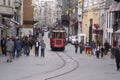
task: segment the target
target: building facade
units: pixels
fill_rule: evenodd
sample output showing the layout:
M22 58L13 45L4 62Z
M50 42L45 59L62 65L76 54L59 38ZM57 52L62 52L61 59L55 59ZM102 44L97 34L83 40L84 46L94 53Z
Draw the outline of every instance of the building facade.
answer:
M78 13L78 9L77 8L78 4L78 0L70 0L70 6L69 10L70 22L69 20L70 24L69 27L70 31L70 35L77 35L78 33L78 18L77 20Z
M52 11L53 5L53 1L46 1L45 4L45 14L46 12L45 17L45 25L48 27L52 27L53 25L53 15Z
M101 45L107 40L111 45L112 41L112 36L113 30L111 26L110 28L111 24L109 18L110 17L109 10L108 12L110 5L111 5L113 0L98 0L100 1L96 0L84 0L84 4L83 19L83 31L86 35L87 36L87 40L88 42L90 41L90 37L92 36L92 40L96 40L95 41L100 43ZM90 21L91 19L92 21L92 26L89 24L91 24ZM89 28L92 27L91 29Z
M29 36L31 34L32 36L33 32L33 25L37 22L39 21L35 19L34 18L34 13L33 15L34 11L34 7L32 5L32 0L23 0L23 27L21 31L21 35L24 35Z
M113 33L111 34L110 35L110 31L108 32L107 30L107 34L106 34L108 38L108 36L112 35L111 40L112 38L111 43L115 43L113 42L116 41L118 46L120 45L120 37L119 33L120 25L120 0L113 0L113 1L110 7L109 8L108 13L107 11L108 18L108 22L109 20L107 28L112 28ZM117 35L116 33L117 31Z
M1 26L0 31L0 37L5 37L9 36L9 37L13 36L17 36L18 34L17 30L20 26L21 25L22 25L21 19L21 15L18 15L19 14L21 10L21 6L22 4L21 0L2 0L0 4L0 22ZM16 13L17 10L17 14Z

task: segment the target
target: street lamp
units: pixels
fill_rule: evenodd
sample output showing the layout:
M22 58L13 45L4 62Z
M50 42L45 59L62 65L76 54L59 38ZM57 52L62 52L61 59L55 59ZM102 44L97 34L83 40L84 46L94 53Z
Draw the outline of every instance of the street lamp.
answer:
M68 11L69 22L68 31L68 38L70 34L70 22L71 18L70 20L71 16L71 9L72 11L71 7Z
M93 19L90 19L90 23L89 32L89 44L92 40L92 29Z

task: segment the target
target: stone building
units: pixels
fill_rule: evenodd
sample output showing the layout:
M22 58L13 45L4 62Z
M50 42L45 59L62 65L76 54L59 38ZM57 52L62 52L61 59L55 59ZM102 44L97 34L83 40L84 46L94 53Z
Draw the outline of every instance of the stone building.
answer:
M109 18L110 20L109 16L110 17L109 11L108 11L111 4L112 4L113 0L98 0L100 1L96 0L92 1L93 0L84 0L84 5L83 20L83 29L84 27L83 31L86 35L87 36L87 40L88 42L91 34L92 36L92 40L94 40L98 41L102 44L107 40L111 45L111 39L113 31L111 26L111 23L107 21L110 21ZM90 35L90 20L92 20L92 27L91 32L92 32Z
M21 17L22 16L18 13L21 11L21 7L22 3L21 0L2 0L0 3L0 22L1 26L0 31L0 37L4 37L11 36L9 37L13 36L17 36L18 34L18 29L21 24L22 26ZM19 23L20 21L21 23Z
M78 12L77 8L78 4L78 0L70 0L70 6L69 10L70 22L69 29L70 27L70 35L77 35L78 33L78 18L77 20Z
M120 45L120 34L119 36L120 31L119 33L120 27L120 0L113 0L113 2L111 6L109 7L108 14L108 24L107 29L110 28L112 28L112 32L114 33L110 34L110 32L106 31L108 33L106 34L107 36L105 37L112 36L106 40L111 39L111 43L115 43L113 42L116 41L118 42L117 45ZM110 21L110 22L109 23L109 21ZM117 34L116 35L116 33L117 33Z

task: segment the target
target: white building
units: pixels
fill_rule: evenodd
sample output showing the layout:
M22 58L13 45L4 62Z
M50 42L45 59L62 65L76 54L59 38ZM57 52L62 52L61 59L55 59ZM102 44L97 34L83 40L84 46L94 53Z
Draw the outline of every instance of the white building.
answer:
M56 25L56 22L61 20L62 10L62 0L41 0L43 1L34 0L34 2L33 6L35 6L34 11L34 19L36 19L40 21L34 25L40 24L44 24L43 23L47 25L52 27L55 23Z

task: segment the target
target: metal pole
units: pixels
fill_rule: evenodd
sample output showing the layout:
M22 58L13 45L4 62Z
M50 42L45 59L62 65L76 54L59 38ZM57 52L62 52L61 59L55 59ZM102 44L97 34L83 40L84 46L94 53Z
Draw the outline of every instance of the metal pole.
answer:
M89 42L93 41L92 40L92 29L93 19L90 19L90 23L89 32Z

